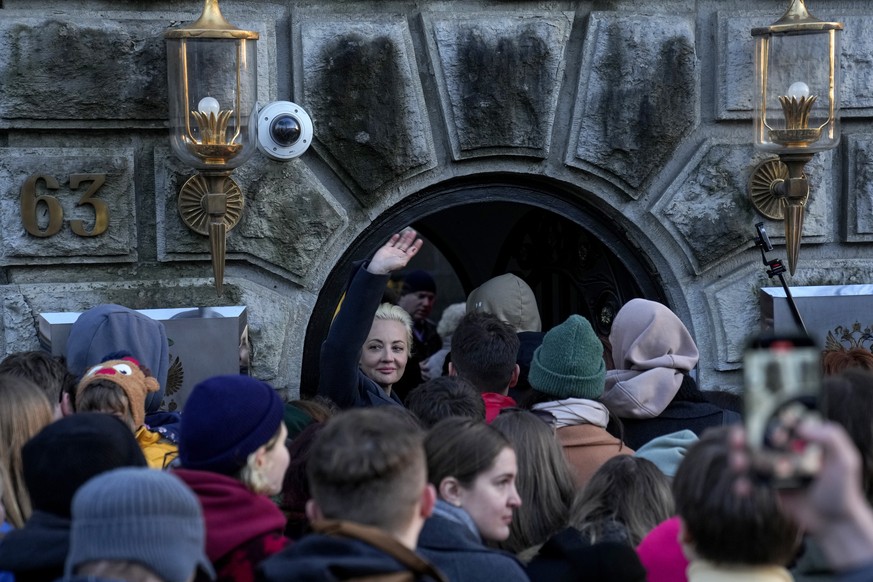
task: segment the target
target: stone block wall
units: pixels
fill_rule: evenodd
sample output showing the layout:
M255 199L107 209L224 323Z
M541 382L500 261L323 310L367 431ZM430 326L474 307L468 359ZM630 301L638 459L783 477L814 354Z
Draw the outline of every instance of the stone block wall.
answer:
M166 59L161 32L196 18L201 1L0 0L0 346L6 352L36 348L36 318L43 311L76 311L110 301L138 308L247 304L254 350L252 372L295 394L300 387L302 347L321 288L348 251L367 232L388 232L416 219L420 193L456 180L498 175L543 181L574 193L576 203L605 215L656 272L671 306L688 325L701 348L700 381L705 388L738 389L743 341L758 326L757 288L779 284L767 278L753 240L757 220L746 193L750 170L763 158L751 148L752 29L775 21L787 7L787 0L633 0L496 2L223 0L221 9L239 27L258 31L259 101L292 100L302 105L314 119L315 145L306 154L285 164L258 155L234 173L247 198L242 220L229 236L225 295L219 298L212 287L208 240L186 229L176 210L176 192L191 173L171 153L167 135ZM817 17L846 22L842 52L844 137L839 149L820 155L807 168L813 186L795 285L871 283L873 187L868 181L873 113L873 5L850 0L808 1ZM21 188L32 181L38 233L26 231ZM109 215L106 231L94 234L101 207ZM782 243L782 225L768 223L772 240Z

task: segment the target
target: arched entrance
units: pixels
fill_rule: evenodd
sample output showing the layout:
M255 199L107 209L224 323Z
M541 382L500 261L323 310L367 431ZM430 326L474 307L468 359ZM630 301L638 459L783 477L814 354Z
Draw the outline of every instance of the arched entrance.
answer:
M558 185L504 176L480 177L475 182L467 181L441 185L410 196L381 216L355 240L328 277L320 293L308 325L304 347L301 387L302 395L311 394L317 385L320 344L326 335L335 307L341 296L354 262L365 258L393 233L410 224L434 244L451 266L466 293L492 277L510 271L527 281L536 294L545 331L575 312L587 317L601 337L607 338L614 315L622 304L637 296L667 303L663 284L651 264L634 246L616 221L585 202L580 193Z

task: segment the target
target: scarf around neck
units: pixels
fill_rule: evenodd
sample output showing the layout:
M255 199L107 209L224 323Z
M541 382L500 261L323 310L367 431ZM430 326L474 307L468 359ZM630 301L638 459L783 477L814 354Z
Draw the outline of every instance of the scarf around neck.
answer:
M481 536L475 523L467 511L460 507L456 507L441 499L437 499L432 515L443 518L463 526L469 530L474 535L476 539L482 542Z
M586 399L576 398L569 398L560 400L535 404L532 409L547 411L556 418L555 428L585 424L591 424L605 429L609 420L609 411L603 403Z

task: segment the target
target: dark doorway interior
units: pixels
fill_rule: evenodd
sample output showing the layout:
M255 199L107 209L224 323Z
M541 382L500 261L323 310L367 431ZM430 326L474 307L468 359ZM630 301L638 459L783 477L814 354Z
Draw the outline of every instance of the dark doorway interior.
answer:
M352 270L354 261L365 259L391 234L411 223L449 264L465 294L495 275L511 272L525 280L535 292L545 331L575 312L587 317L601 337L607 339L614 315L625 302L637 296L664 302L663 288L657 276L613 220L590 208L578 193L539 184L519 184L516 179L510 184L497 179L485 184L462 184L447 186L407 198L399 208L392 209L354 242L327 280L319 296L307 330L300 393L305 396L315 393L318 380L318 361L320 345L327 332L333 312Z

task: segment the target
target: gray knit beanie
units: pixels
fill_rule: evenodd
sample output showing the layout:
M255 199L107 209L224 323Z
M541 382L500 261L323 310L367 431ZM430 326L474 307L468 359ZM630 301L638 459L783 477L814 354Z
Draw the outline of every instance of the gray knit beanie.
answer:
M587 319L574 313L567 320L546 333L540 346L534 351L528 379L531 387L540 392L554 396L558 399L579 398L594 400L602 395L604 388L606 368L603 358L603 345L596 335Z
M71 577L76 567L91 561L110 560L137 563L149 569L166 582L187 582L198 566L214 579L214 571L205 553L205 526L199 501L190 489L172 474L147 468L123 468L105 472L90 480L78 490L73 499L70 544L65 566L65 577Z

